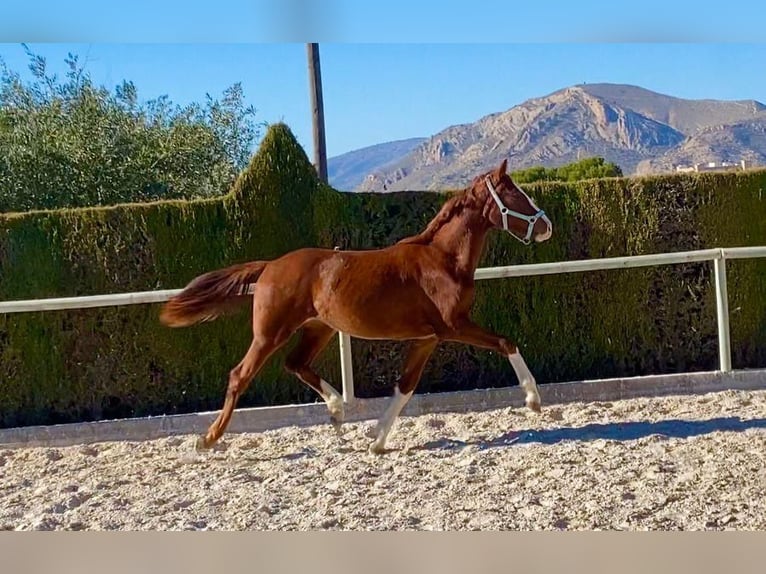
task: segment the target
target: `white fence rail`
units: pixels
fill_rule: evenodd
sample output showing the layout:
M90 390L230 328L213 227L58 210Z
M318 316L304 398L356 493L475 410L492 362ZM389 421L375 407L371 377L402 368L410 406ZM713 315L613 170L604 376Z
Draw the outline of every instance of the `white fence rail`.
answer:
M667 265L707 261L713 261L716 298L719 353L719 371L724 372L732 371L730 344L729 317L726 271L726 259L766 258L766 246L753 247L719 248L691 251L634 256L482 268L476 270L474 279L479 280L581 272ZM0 314L48 311L142 304L160 303L179 293L181 289L163 290L90 296L0 302ZM355 400L350 337L347 333L339 333L342 385L344 402L351 403Z

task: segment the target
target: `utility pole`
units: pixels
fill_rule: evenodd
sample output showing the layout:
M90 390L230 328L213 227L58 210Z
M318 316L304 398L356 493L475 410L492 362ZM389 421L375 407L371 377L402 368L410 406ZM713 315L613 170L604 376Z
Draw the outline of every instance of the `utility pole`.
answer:
M318 43L308 43L307 48L311 101L313 121L314 161L320 180L326 183L328 182L326 148L322 90L319 51Z

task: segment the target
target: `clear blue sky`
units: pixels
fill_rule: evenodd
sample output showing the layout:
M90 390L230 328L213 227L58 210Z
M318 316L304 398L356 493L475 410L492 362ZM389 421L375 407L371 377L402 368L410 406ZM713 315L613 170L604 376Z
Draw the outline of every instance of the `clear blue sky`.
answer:
M503 111L531 97L541 96L571 84L603 82L628 83L676 96L691 98L756 99L766 103L766 44L655 44L649 43L405 44L320 43L328 152L330 156L375 143L417 136L429 136L452 124L474 121L489 113ZM134 81L142 99L166 94L178 104L204 100L206 91L215 97L234 82L241 81L248 101L258 109L258 120L287 122L311 157L312 141L305 43L293 43L185 44L162 43L150 44L126 43L29 44L33 51L46 57L53 68L63 70L66 52L78 53L96 83L112 88L124 79ZM0 43L0 56L10 68L26 74L28 59L19 43Z
M464 0L217 0L213 3L190 0L3 0L0 18L0 41L175 42L403 42L505 42L763 42L763 0L730 0L711 4L693 0L642 0L638 2L605 2L601 0L548 0L544 2L497 0L468 1Z
M763 2L735 0L709 8L693 0L642 0L640 4L612 3L605 7L603 0L547 0L543 3L484 0L480 3L459 0L217 0L213 4L175 0L133 0L129 2L90 0L3 0L0 34L0 54L12 69L25 70L27 63L19 42L28 42L54 66L61 66L68 50L82 55L95 82L112 87L125 78L134 82L145 99L165 94L178 103L203 100L206 92L217 95L230 84L241 80L247 98L259 111L259 120L287 122L307 149L312 147L305 42L320 41L325 102L328 152L331 156L374 143L416 136L429 136L451 124L474 121L485 114L504 110L529 98L580 82L626 82L682 97L743 98L766 100L766 76L762 73L766 48L758 44L724 44L719 42L763 42ZM655 44L651 42L701 42L697 44Z

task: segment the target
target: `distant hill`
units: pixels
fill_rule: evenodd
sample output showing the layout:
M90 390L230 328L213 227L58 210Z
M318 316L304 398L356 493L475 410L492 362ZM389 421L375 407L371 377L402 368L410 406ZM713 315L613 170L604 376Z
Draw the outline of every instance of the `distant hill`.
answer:
M636 170L637 175L671 171L678 165L690 166L697 163L704 163L709 161L737 163L745 159L752 165L766 166L766 119L762 118L755 120L702 128L679 145L659 156L639 163Z
M358 186L368 174L376 170L384 169L390 164L399 160L408 154L419 144L427 138L412 138L374 145L356 150L337 156L328 159L328 180L333 187L342 191L349 191Z
M387 191L462 187L478 172L496 166L504 158L509 158L509 169L516 170L539 165L554 167L573 162L585 157L600 156L619 165L626 175L672 170L677 164L747 159L756 164L766 164L766 106L758 101L687 100L657 93L637 86L614 84L583 84L562 89L545 96L528 100L505 111L487 115L473 123L451 126L430 137L374 146L333 159L352 158L353 176L343 180L347 190L354 181L356 191Z
M627 108L656 121L666 124L683 133L689 135L703 128L718 125L729 124L749 119L766 110L766 106L754 100L730 101L708 99L696 100L683 99L661 94L635 86L614 84L585 84L579 88L607 103L620 107Z

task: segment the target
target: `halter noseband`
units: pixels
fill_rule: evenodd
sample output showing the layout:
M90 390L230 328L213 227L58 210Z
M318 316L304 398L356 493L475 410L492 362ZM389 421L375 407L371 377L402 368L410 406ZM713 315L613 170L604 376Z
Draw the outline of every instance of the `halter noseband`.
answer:
M489 176L485 176L485 183L492 197L499 208L502 218L504 230L517 239L526 245L530 244L534 226L537 220L545 215L543 210L539 209L534 215L525 215L508 208L503 204L493 185ZM524 238L520 238L509 229L507 219L508 215L527 222L528 225L526 234Z

